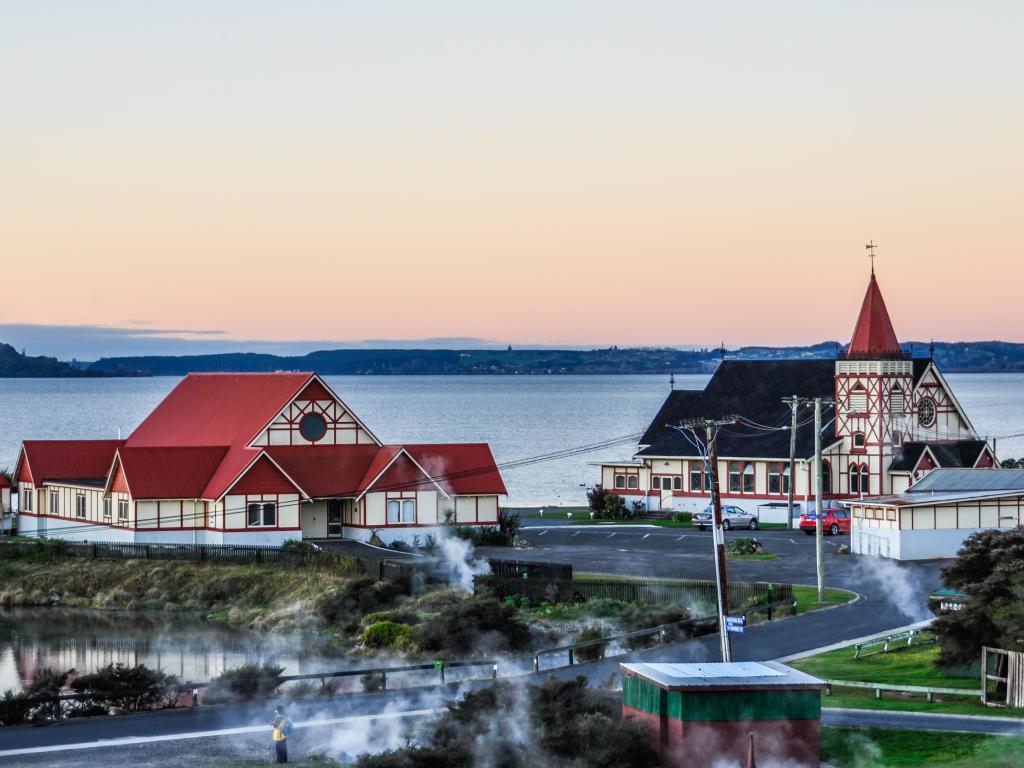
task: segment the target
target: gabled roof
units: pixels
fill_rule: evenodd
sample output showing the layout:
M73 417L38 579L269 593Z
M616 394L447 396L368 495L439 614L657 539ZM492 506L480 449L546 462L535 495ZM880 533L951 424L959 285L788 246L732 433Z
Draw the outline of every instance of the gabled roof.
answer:
M5 475L0 475L0 489L4 489L13 487L11 483Z
M16 476L20 476L20 469L26 462L34 485L41 486L48 482L59 481L92 485L104 483L117 450L124 442L119 440L28 440L23 442L22 452L16 470Z
M908 489L907 493L914 494L920 493L955 492L1024 491L1024 470L1012 469L973 469L969 468L949 469L943 468L934 470Z
M314 446L271 446L264 450L313 498L356 497L362 490L361 483L371 464L382 450L375 445L318 445Z
M437 482L411 455L404 446L382 446L378 455L371 464L363 478L360 497L371 490L380 491L417 491L434 489L447 496L449 492L441 487Z
M215 374L189 374L180 382L127 439L126 446L133 447L235 446L246 445L315 377L313 373L274 373L270 374L219 373Z
M851 342L846 355L848 359L900 359L904 356L901 349L873 270L856 324Z
M930 453L939 468L950 468L973 467L988 444L983 440L961 440L959 441L925 442L906 442L894 456L888 470L895 472L909 472L914 470L926 450Z
M703 391L683 390L671 392L640 441L640 456L697 456L700 452L674 427L689 419L718 419L736 415L744 418L746 423L722 427L718 436L719 455L725 457L764 458L788 458L791 410L781 399L791 396L833 398L835 393L835 362L828 360L783 360L765 361L727 360L722 362ZM797 457L810 457L814 450L813 408L807 407L798 412ZM822 411L822 434L825 447L834 442L834 406L824 405Z
M122 469L132 498L137 500L154 499L190 499L213 498L203 495L208 484L229 450L223 446L133 448L125 446L118 451L114 469L110 474L108 485L113 482L118 466Z
M405 445L406 449L419 465L453 495L491 494L506 495L507 491L488 443L469 443L465 444L423 444Z

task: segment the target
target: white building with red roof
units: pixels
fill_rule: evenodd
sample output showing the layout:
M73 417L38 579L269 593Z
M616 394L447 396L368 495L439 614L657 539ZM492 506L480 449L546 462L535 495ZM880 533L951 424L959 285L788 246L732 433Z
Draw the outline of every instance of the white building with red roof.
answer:
M460 525L495 525L506 488L487 443L385 445L315 373L191 374L183 379L126 440L24 441L14 473L19 493L18 531L23 534L82 540L158 543L279 544L289 539L341 537L367 539L375 531L386 541L434 532L449 517Z

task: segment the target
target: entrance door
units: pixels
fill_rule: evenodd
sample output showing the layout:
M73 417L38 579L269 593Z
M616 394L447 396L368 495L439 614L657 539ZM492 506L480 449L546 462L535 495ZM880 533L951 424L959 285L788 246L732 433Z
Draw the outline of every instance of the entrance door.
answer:
M343 528L342 517L342 502L339 500L328 500L327 537L341 537Z

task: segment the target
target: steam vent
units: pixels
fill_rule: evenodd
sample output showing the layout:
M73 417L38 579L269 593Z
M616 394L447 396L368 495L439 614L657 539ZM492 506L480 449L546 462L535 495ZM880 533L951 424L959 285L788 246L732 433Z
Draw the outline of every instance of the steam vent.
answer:
M731 663L621 663L624 716L633 716L647 723L651 735L671 766L691 768L746 764L749 734L754 734L757 761L819 767L821 692L826 685L823 681L776 662L735 662Z

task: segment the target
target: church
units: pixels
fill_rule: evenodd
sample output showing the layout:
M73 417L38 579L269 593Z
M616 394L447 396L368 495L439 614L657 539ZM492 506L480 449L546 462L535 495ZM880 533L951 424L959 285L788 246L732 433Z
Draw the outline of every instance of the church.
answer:
M998 465L992 447L978 435L932 357L912 358L901 349L873 268L849 347L834 360L808 359L758 361L724 359L703 390L673 390L641 437L635 454L630 460L599 462L601 487L646 510L700 511L708 505L708 488L700 448L680 425L700 419L736 420L719 428L717 440L719 489L722 501L758 515L761 521L786 523L788 489L793 486L795 515L814 509L816 500L814 398L822 398L822 482L824 499L847 500L902 493L935 468L986 468ZM795 469L790 477L791 406L783 400L796 397L798 401L795 435Z
M126 440L25 440L14 471L20 501L16 528L21 535L92 541L159 543L279 545L290 539L343 537L366 540L374 533L385 542L438 533L447 518L461 525L495 525L506 488L487 443L386 445L315 373L188 374Z

